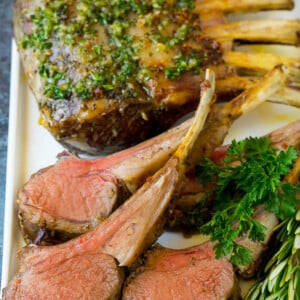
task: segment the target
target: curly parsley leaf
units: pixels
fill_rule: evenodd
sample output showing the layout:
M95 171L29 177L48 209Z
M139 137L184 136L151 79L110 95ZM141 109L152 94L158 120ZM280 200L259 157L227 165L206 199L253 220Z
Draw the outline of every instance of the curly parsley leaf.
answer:
M267 210L274 213L280 219L289 218L295 214L296 209L298 187L283 181L283 177L290 171L297 156L297 151L291 147L284 151L279 152L272 148L268 138L249 138L238 142L234 140L228 150L222 166L217 165L206 157L197 168L197 175L205 184L214 179L217 183L210 192L215 194L215 200L212 209L212 217L210 221L200 227L200 232L211 235L211 240L217 242L215 246L216 257L223 257L228 255L233 264L248 264L251 260L251 251L236 243L237 238L247 234L250 239L254 241L262 241L264 238L265 227L254 219L252 215L256 207L263 204Z

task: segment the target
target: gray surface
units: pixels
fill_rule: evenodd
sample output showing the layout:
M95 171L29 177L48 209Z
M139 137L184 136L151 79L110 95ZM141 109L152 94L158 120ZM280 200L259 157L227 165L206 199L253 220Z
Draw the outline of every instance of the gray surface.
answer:
M9 94L10 72L11 41L12 35L12 6L13 0L0 0L0 256L1 260L0 265L0 274L1 276L2 262L2 258L3 232L4 207L5 195L5 186L6 166L7 144L8 117L9 105Z

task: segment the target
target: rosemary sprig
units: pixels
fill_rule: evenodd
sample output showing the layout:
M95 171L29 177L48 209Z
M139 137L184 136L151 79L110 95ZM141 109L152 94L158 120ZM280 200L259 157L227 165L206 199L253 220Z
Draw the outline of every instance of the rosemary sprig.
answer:
M246 300L276 300L274 299L300 300L300 208L294 217L283 221L279 226L279 231L276 238L281 244L280 248L272 258L268 262L264 270L264 279L255 283L246 297Z

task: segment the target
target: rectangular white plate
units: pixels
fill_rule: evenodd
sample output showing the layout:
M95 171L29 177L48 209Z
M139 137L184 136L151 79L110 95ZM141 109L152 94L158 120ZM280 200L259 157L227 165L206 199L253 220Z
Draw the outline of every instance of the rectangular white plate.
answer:
M17 270L17 252L23 244L22 238L18 226L17 213L15 200L19 189L28 179L30 175L42 168L54 163L56 160L56 155L64 149L52 138L52 137L45 129L38 125L38 119L39 115L35 101L29 89L26 84L24 75L14 41L12 47L12 54L9 121L8 150L7 163L6 189L4 229L2 270L1 290L6 286ZM234 138L239 139L249 136L259 136L269 132L299 118L300 118L300 110L293 108L275 104L265 103L251 113L241 118L233 125L225 142L228 143ZM180 235L167 233L162 236L159 240L160 243L171 248L180 248L194 245L199 243L199 237L195 237L187 239ZM296 0L296 8L291 12L286 13L278 12L269 13L266 15L276 18L293 18L300 17L300 1ZM300 55L299 49L279 47L279 51L291 56Z

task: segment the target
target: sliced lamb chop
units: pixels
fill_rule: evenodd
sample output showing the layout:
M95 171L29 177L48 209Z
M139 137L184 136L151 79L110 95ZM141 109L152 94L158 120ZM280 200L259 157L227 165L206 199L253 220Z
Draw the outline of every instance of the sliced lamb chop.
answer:
M96 225L111 214L113 210L145 181L147 176L151 175L164 164L177 147L192 120L188 120L172 130L135 147L107 157L93 160L89 159L81 159L75 156L64 156L56 165L40 171L31 177L20 192L18 197L20 224L27 242L44 243L55 243L66 240L75 235L81 234ZM278 67L263 79L227 104L220 110L216 109L209 117L214 120L204 131L204 135L201 139L208 141L207 145L211 145L210 150L206 149L206 153L199 153L212 155L216 147L221 145L233 121L273 95L274 89L279 89L284 82L283 75ZM196 192L190 189L191 185L187 183L188 193ZM210 135L216 135L213 140Z
M181 186L181 181L188 166L187 161L188 157L194 150L194 146L202 129L212 101L214 92L214 80L213 73L207 72L208 78L202 86L202 93L201 100L192 125L175 153L166 164L137 191L127 202L118 209L107 219L94 229L83 235L66 243L55 246L25 247L21 253L20 269L3 293L3 299L14 299L18 298L29 299L114 299L122 287L119 267L113 262L116 258L120 266L127 266L133 263L145 248L152 244L159 235L163 222L163 214L174 193L179 193ZM110 276L98 276L101 271ZM102 259L110 262L101 264ZM76 268L67 269L70 265ZM97 261L96 266L93 260Z
M183 300L195 299L200 300L218 300L232 298L235 290L235 276L233 266L229 263L227 259L216 259L213 249L213 244L209 242L197 246L180 250L167 249L157 245L153 249L148 251L145 256L145 262L132 273L125 283L122 300L137 300L141 299L158 300L162 299L166 300L170 300L174 299Z
M26 241L38 243L42 240L46 242L64 241L75 235L82 234L102 221L111 214L114 209L126 199L143 184L148 176L154 174L169 158L174 153L192 121L191 119L171 130L136 146L104 158L92 159L85 159L66 153L59 156L59 161L54 165L41 170L32 176L19 192L18 196L20 224Z

